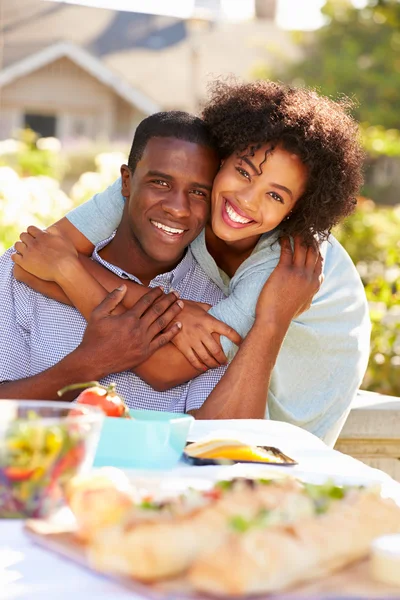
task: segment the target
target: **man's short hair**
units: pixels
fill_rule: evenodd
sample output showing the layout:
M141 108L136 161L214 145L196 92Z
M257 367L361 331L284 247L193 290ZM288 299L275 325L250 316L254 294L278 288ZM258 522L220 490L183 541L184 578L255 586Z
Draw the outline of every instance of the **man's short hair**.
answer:
M128 166L133 173L135 171L138 161L141 159L146 146L149 140L156 137L170 137L216 149L208 128L202 119L188 113L180 111L167 111L153 114L142 121L136 129L128 161Z

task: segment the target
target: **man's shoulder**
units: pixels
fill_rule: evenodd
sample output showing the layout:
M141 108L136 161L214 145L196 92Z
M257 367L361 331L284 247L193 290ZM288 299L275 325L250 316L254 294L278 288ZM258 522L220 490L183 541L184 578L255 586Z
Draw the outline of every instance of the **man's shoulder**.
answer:
M12 287L15 280L13 273L13 268L14 264L11 258L12 253L13 255L14 249L10 247L0 258L0 286L3 291L8 287Z
M33 303L32 298L34 294L33 290L24 284L16 280L13 274L14 262L10 259L15 249L11 248L0 257L0 305L5 321L10 322L15 321L26 327L30 319Z

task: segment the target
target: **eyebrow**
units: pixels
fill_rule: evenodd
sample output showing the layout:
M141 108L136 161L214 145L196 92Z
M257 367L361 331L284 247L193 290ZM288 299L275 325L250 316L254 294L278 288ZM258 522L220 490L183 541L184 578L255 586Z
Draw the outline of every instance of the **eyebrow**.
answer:
M165 179L169 181L173 181L174 177L160 171L155 170L151 170L147 172L147 176L159 177ZM195 187L204 189L210 192L211 192L212 188L212 186L204 183L196 182L192 182L190 185Z
M256 175L257 175L261 174L259 172L249 158L245 156L241 157L240 157L243 161L247 163L253 170Z
M167 174L160 171L154 170L149 170L146 175L148 176L152 176L159 177L172 181L174 178L170 175Z

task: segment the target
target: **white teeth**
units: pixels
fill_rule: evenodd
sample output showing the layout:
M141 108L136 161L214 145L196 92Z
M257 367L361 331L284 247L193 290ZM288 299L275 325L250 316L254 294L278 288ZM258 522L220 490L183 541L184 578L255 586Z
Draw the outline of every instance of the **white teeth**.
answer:
M184 230L182 229L172 228L158 222L152 221L151 221L153 225L171 235L180 234L184 232Z
M225 203L226 211L231 220L238 223L245 224L249 223L253 220L252 219L248 219L238 214L233 208L227 200Z

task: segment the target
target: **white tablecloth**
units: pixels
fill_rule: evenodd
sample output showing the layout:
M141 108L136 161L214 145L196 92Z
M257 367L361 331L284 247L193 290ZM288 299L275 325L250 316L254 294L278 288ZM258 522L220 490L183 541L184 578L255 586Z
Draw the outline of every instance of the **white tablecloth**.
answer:
M97 599L118 600L124 598L139 600L139 596L103 578L34 545L23 533L23 525L22 521L0 521L0 599L37 600L80 600ZM358 483L381 482L388 495L394 496L400 500L400 486L385 474L369 467L352 458L332 450L311 434L287 424L269 421L201 421L195 422L191 431L190 439L198 439L208 434L231 433L233 437L238 435L255 443L276 446L290 456L297 459L298 465L284 470L309 480L322 481L330 476L339 482ZM170 473L177 476L185 475L217 478L228 470L238 474L255 474L260 471L260 467L255 465L250 468L239 465L232 467L187 467L180 465Z

